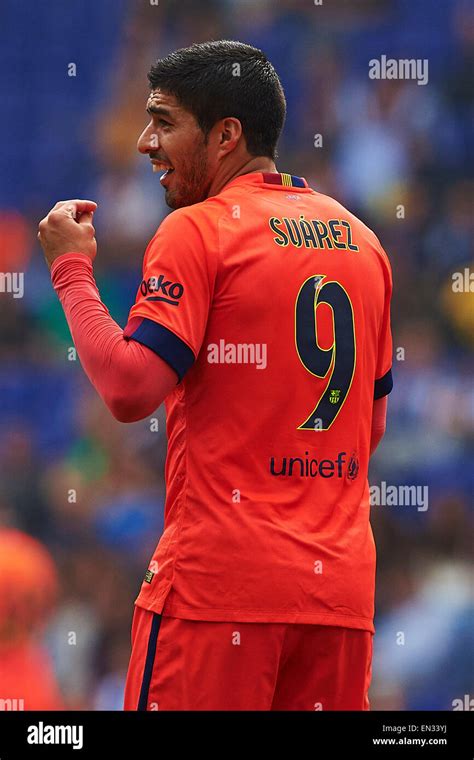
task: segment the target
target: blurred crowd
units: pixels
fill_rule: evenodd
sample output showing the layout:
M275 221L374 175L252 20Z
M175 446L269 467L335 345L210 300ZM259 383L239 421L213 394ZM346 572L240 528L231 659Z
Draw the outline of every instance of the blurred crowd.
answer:
M374 709L453 709L453 701L474 694L472 560L474 397L471 379L474 315L472 292L452 290L452 273L473 270L472 145L469 140L474 114L470 83L473 59L474 9L465 0L368 0L313 3L308 0L214 0L173 3L91 2L50 3L47 26L31 3L28 29L9 0L4 10L10 31L2 51L4 120L0 132L6 150L0 161L0 272L25 272L24 298L0 292L0 526L5 542L20 530L39 540L54 562L57 581L47 605L24 634L40 646L58 686L60 703L67 709L121 709L134 600L163 525L165 422L162 408L149 419L126 426L115 421L92 389L71 349L72 341L36 239L36 225L58 199L84 197L99 202L95 220L99 250L94 269L101 295L113 317L124 327L139 284L144 247L167 212L156 176L136 150L136 139L146 123L147 72L153 60L193 41L236 39L262 47L279 72L288 98L288 119L279 149L278 170L304 176L315 190L334 196L375 230L390 258L393 270L394 390L389 398L388 433L371 463L370 482L428 486L430 507L422 512L415 506L373 506L372 522L378 549L377 616L371 704ZM429 82L368 78L368 61L381 57L429 59ZM0 679L12 645L0 619ZM24 595L32 594L39 575L24 581ZM21 550L26 564L31 551L26 543ZM67 73L71 61L77 65L76 77Z

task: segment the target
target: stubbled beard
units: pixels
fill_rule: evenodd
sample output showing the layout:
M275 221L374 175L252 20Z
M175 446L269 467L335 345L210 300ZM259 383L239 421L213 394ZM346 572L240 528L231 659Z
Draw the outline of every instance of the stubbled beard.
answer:
M190 166L186 167L186 171L187 175L184 181L181 174L178 187L167 189L165 195L165 201L170 208L175 209L195 204L206 199L210 184L207 178L207 172L208 164L206 151L202 150Z

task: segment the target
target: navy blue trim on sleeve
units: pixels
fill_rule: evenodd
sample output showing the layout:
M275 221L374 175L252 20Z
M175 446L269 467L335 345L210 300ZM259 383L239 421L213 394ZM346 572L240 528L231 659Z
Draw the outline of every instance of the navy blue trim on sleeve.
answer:
M177 374L179 383L195 360L192 350L173 332L159 323L144 317L132 317L124 330L124 338L128 340L132 339L151 349L171 367Z
M374 392L374 400L381 398L386 395L390 393L393 387L392 369L390 369L384 376L376 380L375 379Z

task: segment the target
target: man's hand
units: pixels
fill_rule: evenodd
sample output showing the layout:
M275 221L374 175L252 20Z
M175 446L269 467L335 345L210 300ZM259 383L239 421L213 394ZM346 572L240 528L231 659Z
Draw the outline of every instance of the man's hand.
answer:
M73 252L80 252L89 256L93 262L98 248L95 237L95 230L92 224L93 214L97 207L96 202L76 199L67 201L59 201L39 224L39 231L37 236L42 246L49 270L54 260L64 253Z

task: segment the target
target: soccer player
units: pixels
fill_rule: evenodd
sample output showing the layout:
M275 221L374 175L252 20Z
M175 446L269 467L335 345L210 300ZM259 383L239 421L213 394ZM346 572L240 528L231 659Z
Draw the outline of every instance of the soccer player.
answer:
M306 179L276 170L276 144L284 123L286 104L279 77L262 51L234 41L214 41L181 49L156 62L149 73L150 91L146 106L150 119L137 146L159 172L171 212L161 224L145 252L142 280L124 331L112 320L96 289L92 263L97 252L92 221L96 203L82 200L59 202L40 224L39 236L85 372L117 420L127 423L148 417L165 399L168 441L164 531L148 567L135 605L124 707L128 710L369 710L374 606L375 547L369 520L368 462L385 430L386 398L392 387L390 313L392 282L389 262L375 234L335 200L309 188Z

